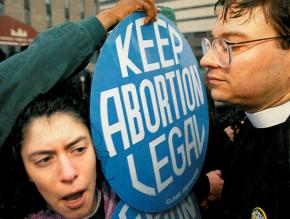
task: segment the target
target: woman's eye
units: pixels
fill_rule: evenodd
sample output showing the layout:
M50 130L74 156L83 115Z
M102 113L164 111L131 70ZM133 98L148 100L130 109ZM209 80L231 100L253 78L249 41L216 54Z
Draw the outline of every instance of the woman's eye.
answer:
M77 154L82 154L86 151L87 147L81 146L82 147L78 147L74 149L73 149L72 153L73 151L73 153L79 155Z
M44 157L35 161L36 164L40 166L44 166L48 164L52 159L52 157L51 156L48 156Z

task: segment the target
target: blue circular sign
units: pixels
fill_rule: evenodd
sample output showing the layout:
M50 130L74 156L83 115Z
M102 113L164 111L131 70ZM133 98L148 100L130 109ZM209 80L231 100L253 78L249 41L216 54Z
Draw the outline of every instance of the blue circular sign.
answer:
M204 160L207 146L208 128L208 110L205 86L195 57L189 45L181 33L170 20L161 15L158 16L158 20L148 25L144 25L144 14L140 12L129 16L115 27L108 37L101 51L97 62L92 84L91 99L90 107L93 141L107 181L122 200L129 205L141 211L150 212L157 212L172 208L181 200L187 196L198 177Z
M124 202L120 201L115 209L111 218L114 219L133 219L131 218L140 219L152 219L156 218L161 219L201 219L201 213L200 215L199 205L195 197L194 193L192 193L173 208L163 212L157 213L146 213L135 210L137 209L132 208L126 204Z

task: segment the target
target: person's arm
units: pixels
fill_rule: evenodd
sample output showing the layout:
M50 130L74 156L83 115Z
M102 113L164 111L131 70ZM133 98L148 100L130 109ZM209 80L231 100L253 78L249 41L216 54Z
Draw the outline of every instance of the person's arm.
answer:
M72 22L61 25L39 34L35 41L24 51L0 63L0 150L5 139L9 133L18 115L28 103L41 93L45 93L55 85L65 80L74 73L85 67L94 51L101 46L106 37L106 31L127 15L135 11L140 9L145 11L147 15L146 22L153 20L156 16L156 9L154 4L154 0L121 0L113 8L105 11L94 17L89 17L77 23Z
M56 84L66 79L80 68L85 67L89 59L94 52L102 43L106 36L106 32L99 21L94 17L90 17L78 23L68 23L51 29L38 35L34 42L24 51L15 55L0 63L0 141L0 146L10 131L18 115L28 103L38 95L47 92Z

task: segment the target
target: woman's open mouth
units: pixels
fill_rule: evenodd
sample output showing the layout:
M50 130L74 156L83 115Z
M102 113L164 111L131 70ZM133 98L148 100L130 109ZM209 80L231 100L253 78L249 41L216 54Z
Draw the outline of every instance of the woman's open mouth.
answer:
M84 190L79 192L73 193L64 197L63 199L65 204L68 208L73 209L80 208L83 204L85 200L84 199Z

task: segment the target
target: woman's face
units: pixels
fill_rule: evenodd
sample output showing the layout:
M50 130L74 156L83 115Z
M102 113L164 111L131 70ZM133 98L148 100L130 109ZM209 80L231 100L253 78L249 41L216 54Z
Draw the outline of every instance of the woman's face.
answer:
M35 184L38 190L51 209L65 217L70 219L79 218L83 218L91 213L95 209L96 203L95 193L96 183L96 157L89 130L79 119L67 113L58 112L49 117L41 117L33 119L26 131L22 146L21 155L28 175L31 182Z

